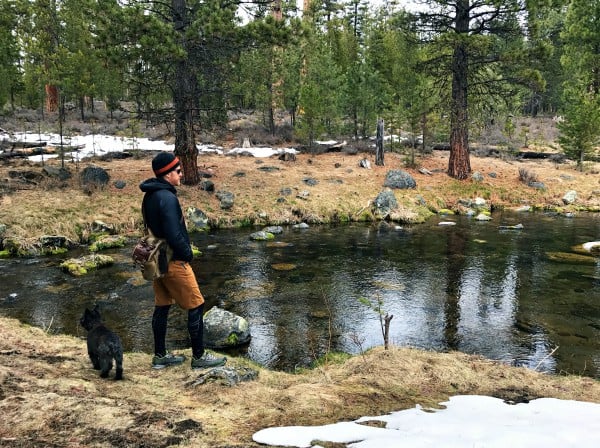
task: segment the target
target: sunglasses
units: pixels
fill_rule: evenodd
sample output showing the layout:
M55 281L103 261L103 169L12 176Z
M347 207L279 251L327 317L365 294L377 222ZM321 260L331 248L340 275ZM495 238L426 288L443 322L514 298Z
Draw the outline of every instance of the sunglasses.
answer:
M174 170L176 171L176 173L180 175L182 172L182 171L183 170L179 169Z

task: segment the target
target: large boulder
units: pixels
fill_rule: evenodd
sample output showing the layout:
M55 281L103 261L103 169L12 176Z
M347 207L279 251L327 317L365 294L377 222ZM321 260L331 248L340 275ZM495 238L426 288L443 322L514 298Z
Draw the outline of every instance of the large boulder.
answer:
M394 189L412 189L416 188L416 183L413 177L409 173L402 170L390 170L387 174L384 182L384 186Z
M217 307L212 307L204 316L204 343L206 347L217 349L232 348L249 343L251 337L247 320L230 312Z
M110 179L110 176L106 170L100 167L96 166L89 166L84 168L80 176L81 184L85 186L103 187L107 185Z
M396 198L392 190L388 189L380 192L376 198L373 203L373 214L376 218L380 219L384 219L394 210L398 208L398 203Z
M205 231L209 229L209 220L207 215L201 210L195 207L188 207L186 210L186 218L187 228L190 233L194 232L198 232Z

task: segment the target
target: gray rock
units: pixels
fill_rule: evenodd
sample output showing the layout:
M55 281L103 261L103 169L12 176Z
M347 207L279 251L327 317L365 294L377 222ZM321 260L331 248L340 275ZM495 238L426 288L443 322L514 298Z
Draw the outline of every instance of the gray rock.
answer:
M59 168L52 166L44 166L42 170L44 173L50 177L55 177L62 181L68 180L72 177L71 172L66 168Z
M279 234L283 233L283 227L279 226L269 226L265 228L264 227L263 231L266 232L273 234Z
M188 207L186 210L186 218L188 230L189 232L202 231L208 229L208 216L201 210L195 207Z
M258 232L251 233L249 237L251 240L258 241L263 241L270 240L274 239L274 235L271 233L264 231L258 231Z
M79 258L73 258L65 260L60 264L60 268L64 271L74 276L80 276L88 274L91 270L99 269L105 267L110 266L114 263L114 259L112 257L105 255L93 254L91 255L86 255Z
M303 181L306 185L310 186L314 186L318 184L318 180L317 180L313 178L304 178Z
M193 386L202 385L206 383L215 383L226 386L234 386L242 382L254 380L258 377L258 371L247 367L237 366L222 366L203 370L196 379L186 384L189 386Z
M214 182L213 182L209 180L204 180L206 181L202 181L199 185L199 188L204 191L210 192L214 192L215 188Z
M80 178L82 185L91 185L98 186L102 187L108 184L110 177L107 171L101 167L95 166L89 166L84 168L81 174Z
M521 230L525 227L520 223L519 224L513 225L503 225L499 226L499 229L502 230Z
M577 199L577 193L575 190L571 190L566 192L562 199L562 200L565 205L569 205L574 203Z
M224 210L230 209L233 207L234 203L234 194L230 192L226 191L220 191L216 193L216 196L219 200L221 209L226 209Z
M379 219L383 219L389 215L393 210L397 209L398 203L393 191L388 189L379 193L375 200L373 204L373 212L375 216Z
M518 212L528 212L532 211L532 207L528 205L526 205L519 207L514 211Z
M530 187L541 190L545 190L546 188L544 183L543 182L533 181L534 182L529 182L528 185Z
M484 176L479 172L474 172L471 177L474 181L480 182L484 180Z
M58 248L67 247L68 240L65 236L57 235L44 235L39 238L40 245L43 247L49 247Z
M96 220L91 224L91 228L92 232L97 233L103 233L114 234L116 233L114 225L107 224L100 220Z
M212 307L204 316L204 340L205 346L216 349L237 347L248 343L251 337L247 320L242 317L217 307Z
M266 172L272 172L279 171L280 169L279 167L273 166L262 166L256 169Z
M283 161L290 162L296 161L296 155L293 153L289 152L285 151L287 152L284 152L278 156L278 159Z
M408 173L402 170L390 170L387 174L384 182L384 186L395 189L411 189L416 188L416 183L413 177Z

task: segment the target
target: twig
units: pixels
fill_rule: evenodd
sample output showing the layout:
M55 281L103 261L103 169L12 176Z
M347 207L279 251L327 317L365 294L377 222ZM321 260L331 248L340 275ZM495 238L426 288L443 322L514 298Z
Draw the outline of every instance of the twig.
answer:
M544 361L555 353L559 348L559 346L556 346L552 351L541 359L538 363L533 370L536 371Z
M49 333L51 326L53 322L54 316L52 316L51 320L48 326L45 330L46 333Z
M354 213L354 216L358 216L366 209L371 205L371 200L369 200L366 206L359 210L358 212Z

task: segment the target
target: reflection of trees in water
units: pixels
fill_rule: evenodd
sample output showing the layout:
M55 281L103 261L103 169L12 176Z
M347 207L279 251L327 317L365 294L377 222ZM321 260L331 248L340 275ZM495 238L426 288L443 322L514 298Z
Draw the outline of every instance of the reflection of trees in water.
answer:
M448 348L452 350L458 350L460 344L459 325L461 316L460 307L461 281L465 267L465 251L468 234L466 229L459 229L455 227L449 227L447 234L447 268L446 301L444 305L445 318L444 337Z
M597 218L574 220L547 219L511 214L507 218L495 217L495 222L512 224L523 221L523 231L499 231L496 224L457 219L456 227L423 226L396 231L370 226L327 227L301 233L290 230L276 239L289 244L274 246L250 241L246 232L223 232L195 237L200 248L215 244L192 264L209 308L215 304L250 320L252 340L247 353L251 359L277 369L303 365L331 349L353 352L383 343L377 315L358 301L360 297L385 299L385 310L393 314L391 342L429 349L453 349L534 367L543 361L538 370L565 371L596 375L599 367L597 344L600 319L598 308L600 265L577 265L549 261L546 251L564 251L583 239L597 239ZM120 249L119 259L125 261L82 278L72 279L56 268L55 258L36 260L35 265L19 260L1 260L0 309L1 313L56 332L84 335L78 324L83 308L99 302L104 320L122 337L126 350L151 351L150 324L154 296L150 283L136 287L122 272L131 271L128 249ZM172 349L187 348L186 313L173 311L167 340ZM277 263L292 263L298 267L290 271L279 271L271 267ZM560 350L547 356L558 345Z

